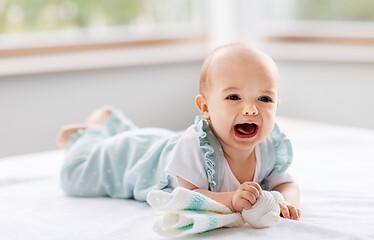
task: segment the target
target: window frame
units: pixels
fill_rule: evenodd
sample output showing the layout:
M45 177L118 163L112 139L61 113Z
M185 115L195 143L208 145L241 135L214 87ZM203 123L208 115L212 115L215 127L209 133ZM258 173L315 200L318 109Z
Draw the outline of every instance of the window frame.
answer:
M293 21L294 29L289 29L281 24L275 24L270 27L261 29L258 34L256 39L259 45L269 51L269 53L279 59L288 60L316 61L351 62L357 62L370 63L374 62L374 31L369 31L374 28L374 23L335 22L311 21Z
M249 13L243 10L237 16L236 23L243 22L240 32L242 33L239 40L249 41L266 52L276 60L307 61L351 62L364 63L374 63L374 22L311 21L299 20L270 21L264 18L261 10L265 9L262 1L258 0L240 0L236 2L240 9L250 9ZM291 25L293 29L289 28Z
M102 69L122 67L188 61L200 61L204 58L207 40L205 16L198 16L190 22L167 23L144 26L149 30L137 32L133 30L135 26L117 26L99 29L60 30L45 32L0 35L0 71L0 77L30 74L40 74L54 72L87 70L92 69ZM206 11L207 0L192 3L192 7L196 12ZM71 37L67 37L66 33L70 33ZM22 43L27 38L27 44ZM94 30L99 30L98 35ZM170 31L171 27L175 29Z

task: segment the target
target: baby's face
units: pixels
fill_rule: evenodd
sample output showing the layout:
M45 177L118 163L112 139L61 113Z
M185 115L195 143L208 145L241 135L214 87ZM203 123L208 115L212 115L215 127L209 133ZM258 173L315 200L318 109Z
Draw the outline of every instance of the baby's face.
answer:
M208 88L205 94L206 112L202 114L208 119L213 130L219 139L224 150L230 148L238 150L253 150L254 146L261 142L269 135L273 128L275 120L276 111L279 103L278 96L278 73L275 65L270 58L256 51L254 52L238 48L223 50L217 54L212 62L209 78Z

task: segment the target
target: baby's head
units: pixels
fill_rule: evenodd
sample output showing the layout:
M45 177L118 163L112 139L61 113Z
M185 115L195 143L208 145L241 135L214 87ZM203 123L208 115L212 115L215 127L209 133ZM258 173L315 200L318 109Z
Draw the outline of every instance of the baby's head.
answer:
M265 54L250 45L243 43L235 43L222 46L210 53L203 64L200 79L200 93L196 98L196 104L204 118L209 121L210 126L217 136L220 141L223 148L232 147L243 150L253 150L253 147L266 138L270 133L274 125L276 111L279 103L278 94L278 71L276 66L272 59Z

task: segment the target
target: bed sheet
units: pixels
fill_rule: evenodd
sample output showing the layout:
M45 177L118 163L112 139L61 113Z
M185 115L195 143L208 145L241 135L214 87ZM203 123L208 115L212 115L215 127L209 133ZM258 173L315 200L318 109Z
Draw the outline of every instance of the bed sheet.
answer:
M192 236L193 239L275 239L374 239L374 190L373 185L374 153L371 149L374 144L374 130L354 128L309 122L279 117L278 122L281 128L291 139L294 150L294 162L290 170L301 189L301 206L302 216L300 221L282 220L280 224L266 229L253 229L247 225L240 228L220 229ZM73 198L64 195L59 186L59 171L64 153L63 149L47 152L11 157L0 159L0 239L42 239L161 239L165 239L156 234L152 228L157 215L147 203L121 199L99 198Z

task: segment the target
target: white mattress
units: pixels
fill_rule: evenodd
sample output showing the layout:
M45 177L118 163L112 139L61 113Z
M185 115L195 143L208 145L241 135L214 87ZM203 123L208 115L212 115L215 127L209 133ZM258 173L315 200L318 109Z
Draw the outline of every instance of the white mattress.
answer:
M291 138L294 149L294 161L291 171L301 189L301 202L302 218L298 221L284 220L279 224L267 229L253 229L246 225L240 228L220 229L197 235L192 238L197 239L311 239L374 239L374 179L373 175L374 163L374 131L370 130L320 124L289 119L279 118L280 128ZM163 239L152 230L156 214L146 203L130 200L103 198L72 198L64 195L59 186L59 170L64 152L60 150L0 159L0 239L106 239Z

